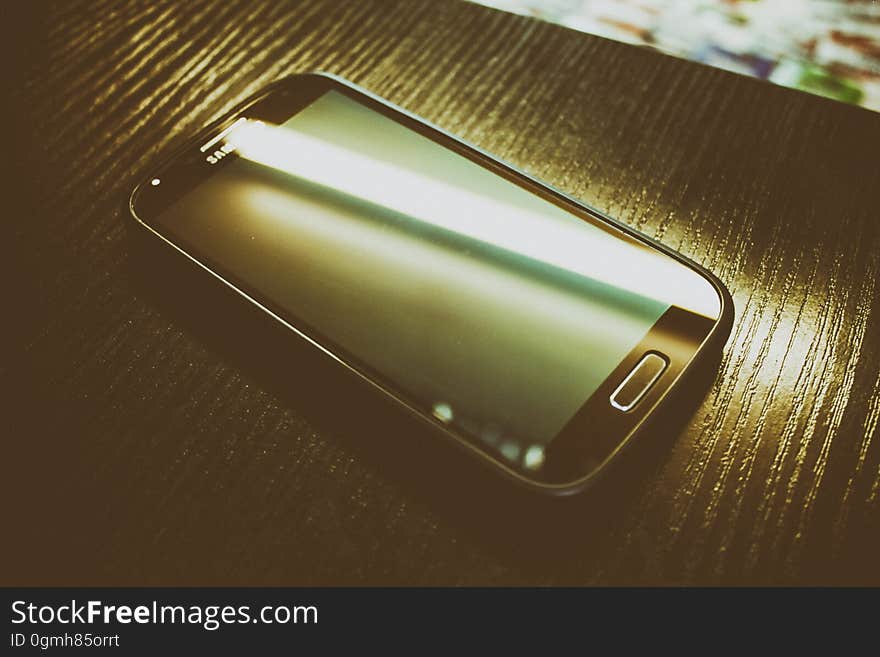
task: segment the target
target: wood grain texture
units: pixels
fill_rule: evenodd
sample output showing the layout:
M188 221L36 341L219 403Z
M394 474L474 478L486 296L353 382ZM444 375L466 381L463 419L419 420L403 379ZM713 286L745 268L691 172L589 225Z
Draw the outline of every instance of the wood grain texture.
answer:
M19 33L10 92L12 167L6 183L13 320L4 359L7 510L2 583L219 584L351 584L880 583L880 374L880 235L880 115L536 21L460 2L415 2L65 2L43 7L13 24ZM303 353L275 368L240 339L217 339L211 322L199 318L198 301L174 305L134 260L125 202L146 163L268 82L288 73L315 69L341 74L679 250L716 273L731 289L738 315L716 379L696 409L655 432L657 442L583 497L549 504L483 485L480 474L391 414L373 410Z

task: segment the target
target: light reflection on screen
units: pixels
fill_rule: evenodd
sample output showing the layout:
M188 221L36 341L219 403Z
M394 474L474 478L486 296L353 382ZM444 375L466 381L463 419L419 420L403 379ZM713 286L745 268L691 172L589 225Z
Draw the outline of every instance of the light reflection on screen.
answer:
M629 245L609 232L581 220L457 154L332 90L280 127L242 121L225 137L239 155L158 217L162 225L280 308L294 324L353 364L367 367L402 398L486 445L507 460L528 468L540 468L544 448L672 303L713 318L718 315L718 297L699 276L665 256Z

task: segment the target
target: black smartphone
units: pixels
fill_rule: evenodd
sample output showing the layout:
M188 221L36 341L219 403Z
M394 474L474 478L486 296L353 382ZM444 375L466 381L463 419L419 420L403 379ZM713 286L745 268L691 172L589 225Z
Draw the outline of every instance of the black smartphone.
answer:
M314 73L287 77L258 93L153 168L130 196L131 215L152 235L184 255L306 341L397 402L453 442L517 482L545 493L576 493L597 476L681 384L685 374L726 341L732 324L732 298L716 277L672 251L411 114L336 76Z

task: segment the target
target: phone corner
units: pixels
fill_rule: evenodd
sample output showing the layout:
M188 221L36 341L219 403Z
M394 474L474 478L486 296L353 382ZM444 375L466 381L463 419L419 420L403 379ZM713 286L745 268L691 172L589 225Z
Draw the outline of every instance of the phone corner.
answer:
M720 351L724 348L731 334L735 318L735 306L733 298L729 290L722 280L712 272L701 267L701 272L713 287L719 298L719 313L712 330L707 340L707 345Z

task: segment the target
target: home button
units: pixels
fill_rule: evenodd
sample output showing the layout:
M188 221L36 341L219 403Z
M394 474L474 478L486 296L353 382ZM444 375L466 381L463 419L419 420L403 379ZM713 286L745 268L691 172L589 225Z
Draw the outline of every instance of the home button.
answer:
M668 360L662 355L656 352L650 352L645 354L635 367L629 373L615 390L610 397L610 402L613 407L624 412L628 411L635 407L648 391L657 381L668 366Z

